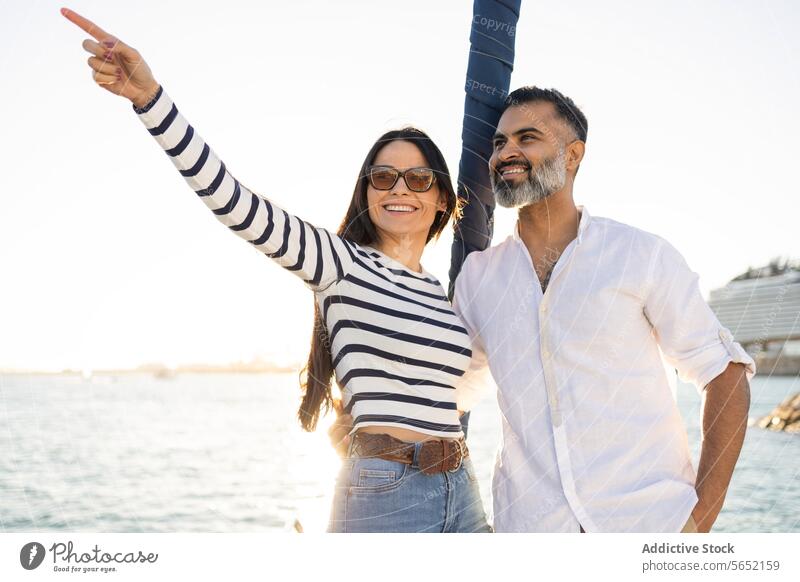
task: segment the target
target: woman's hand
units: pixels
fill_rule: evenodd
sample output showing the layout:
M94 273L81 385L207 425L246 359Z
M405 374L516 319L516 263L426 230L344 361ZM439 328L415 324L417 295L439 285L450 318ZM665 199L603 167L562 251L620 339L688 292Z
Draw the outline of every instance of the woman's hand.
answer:
M100 28L89 20L66 8L62 8L61 13L69 20L96 39L96 41L89 39L84 40L82 45L85 50L94 55L88 59L88 64L93 70L92 76L96 83L112 93L127 98L137 107L142 107L154 97L159 87L145 61L137 51Z
M331 443L334 448L341 457L346 457L350 441L349 433L353 425L353 419L351 415L343 413L342 402L337 399L332 403L337 416L335 421L328 430L328 435Z

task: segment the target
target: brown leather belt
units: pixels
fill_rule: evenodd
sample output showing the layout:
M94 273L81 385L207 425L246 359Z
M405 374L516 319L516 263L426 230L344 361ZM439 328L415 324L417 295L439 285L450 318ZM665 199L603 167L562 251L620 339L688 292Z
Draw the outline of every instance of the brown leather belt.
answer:
M459 468L463 459L468 457L469 453L464 437L457 439L440 439L423 441L420 445L417 461L420 471L428 475L446 471L453 471ZM367 457L375 457L414 465L415 443L404 441L386 434L356 433L353 438L350 450L350 456Z

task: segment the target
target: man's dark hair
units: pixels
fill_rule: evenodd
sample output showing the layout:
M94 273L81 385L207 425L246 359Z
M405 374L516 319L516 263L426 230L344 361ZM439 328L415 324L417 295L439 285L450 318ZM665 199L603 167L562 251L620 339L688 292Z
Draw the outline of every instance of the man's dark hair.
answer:
M520 106L526 103L541 102L548 102L554 105L559 116L573 129L579 140L586 142L588 129L588 122L586 117L571 99L555 89L545 89L534 86L525 86L515 90L508 95L504 105L503 112L513 106Z

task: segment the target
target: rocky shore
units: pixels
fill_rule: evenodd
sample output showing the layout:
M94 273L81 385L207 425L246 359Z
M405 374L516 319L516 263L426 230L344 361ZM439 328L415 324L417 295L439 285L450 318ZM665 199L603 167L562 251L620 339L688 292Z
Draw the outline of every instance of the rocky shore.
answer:
M770 430L794 433L800 433L800 392L787 398L768 415L761 418L758 422L758 426Z

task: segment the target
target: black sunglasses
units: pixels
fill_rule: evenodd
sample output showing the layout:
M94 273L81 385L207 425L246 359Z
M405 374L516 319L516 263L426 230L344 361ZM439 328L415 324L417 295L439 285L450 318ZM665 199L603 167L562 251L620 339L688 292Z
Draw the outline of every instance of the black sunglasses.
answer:
M434 170L424 167L416 167L401 171L391 166L379 165L375 166L370 166L368 170L368 177L371 184L376 190L389 190L394 187L400 177L403 177L406 184L409 189L416 192L424 192L430 189L436 180Z

